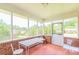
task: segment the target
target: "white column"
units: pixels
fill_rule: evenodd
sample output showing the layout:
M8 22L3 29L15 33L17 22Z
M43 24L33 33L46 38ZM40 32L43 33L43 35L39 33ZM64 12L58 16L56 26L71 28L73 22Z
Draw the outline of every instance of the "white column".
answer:
M79 15L78 17L78 39L79 37Z
M28 19L28 30L29 28L29 17Z
M43 35L45 35L44 30L45 32L44 28L45 24L44 26L44 22L42 27L43 29Z
M11 38L13 42L13 12L11 12Z
M37 37L38 35L38 20L37 23L36 27L37 25Z

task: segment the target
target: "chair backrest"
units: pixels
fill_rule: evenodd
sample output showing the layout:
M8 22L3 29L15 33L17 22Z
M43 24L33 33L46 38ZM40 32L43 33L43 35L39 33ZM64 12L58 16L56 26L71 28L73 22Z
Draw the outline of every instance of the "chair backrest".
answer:
M13 45L11 44L12 53L14 50Z

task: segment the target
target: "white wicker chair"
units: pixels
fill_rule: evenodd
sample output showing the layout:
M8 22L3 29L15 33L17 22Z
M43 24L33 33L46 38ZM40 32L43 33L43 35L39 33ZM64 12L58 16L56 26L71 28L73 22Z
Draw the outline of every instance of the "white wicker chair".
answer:
M11 50L12 48L13 55L22 55L23 53L23 49L19 47L18 49L15 49L11 43Z

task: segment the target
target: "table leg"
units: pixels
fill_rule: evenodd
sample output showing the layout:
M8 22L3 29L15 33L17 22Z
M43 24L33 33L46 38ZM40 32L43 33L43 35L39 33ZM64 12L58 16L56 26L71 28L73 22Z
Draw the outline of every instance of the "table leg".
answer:
M27 53L29 56L29 47L27 47Z

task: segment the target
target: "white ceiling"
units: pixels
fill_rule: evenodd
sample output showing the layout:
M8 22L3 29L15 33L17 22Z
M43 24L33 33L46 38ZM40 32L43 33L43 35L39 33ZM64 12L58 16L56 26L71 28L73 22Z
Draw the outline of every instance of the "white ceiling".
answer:
M21 11L21 13L24 13L24 15L29 15L29 17L33 17L39 20L41 20L41 21L49 21L49 20L63 19L64 18L75 16L78 15L78 10L79 10L79 4L76 3L75 5L74 3L61 3L61 4L60 3L48 3L47 5L44 5L40 3L12 3L12 4L7 4L7 6L11 6L11 8L9 10L11 9L11 10L13 9L13 11L18 10L16 12ZM6 7L6 8L8 8ZM11 9L11 8L13 8Z

